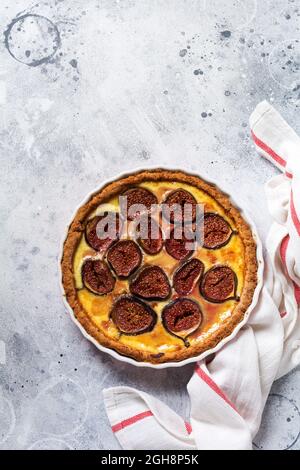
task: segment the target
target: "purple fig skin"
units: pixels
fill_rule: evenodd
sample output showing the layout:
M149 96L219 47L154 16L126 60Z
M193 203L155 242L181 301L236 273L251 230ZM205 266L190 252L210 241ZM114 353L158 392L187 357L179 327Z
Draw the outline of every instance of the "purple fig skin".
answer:
M139 247L134 241L130 240L120 240L113 245L108 251L107 255L107 259L113 270L114 270L118 277L125 278L129 277L140 265L142 261L142 255L141 251Z
M130 292L135 295L147 300L163 300L169 297L171 292L170 284L167 276L163 270L158 266L146 266L139 271L134 279L130 282Z
M189 294L192 290L194 286L197 279L203 275L204 269L204 264L199 260L194 258L184 263L181 267L178 268L173 277L173 286L176 292L180 295L185 295Z
M157 321L157 315L151 307L140 300L130 296L123 296L116 301L111 311L110 316L111 319L119 330L121 334L132 335L132 336L152 331Z
M115 285L115 279L110 270L109 267L105 261L89 259L85 261L82 267L82 280L85 287L89 290L95 294L100 295L107 294L113 290Z

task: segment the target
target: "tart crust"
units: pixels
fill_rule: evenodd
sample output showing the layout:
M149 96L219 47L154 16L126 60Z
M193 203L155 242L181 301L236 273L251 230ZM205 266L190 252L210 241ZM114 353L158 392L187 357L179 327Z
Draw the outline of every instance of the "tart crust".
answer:
M238 324L242 321L247 310L251 303L257 282L257 267L256 244L249 226L243 218L239 211L231 202L229 197L223 193L213 184L206 182L199 177L177 170L158 169L140 171L128 175L109 183L93 194L85 204L79 208L72 222L69 227L63 247L63 253L61 261L62 283L67 301L73 310L75 316L87 333L105 347L113 349L122 355L128 356L138 361L147 362L154 364L181 361L191 357L198 356L204 352L213 348L224 338L230 335ZM191 185L205 192L220 204L228 217L233 220L244 245L244 283L240 299L232 311L230 317L224 319L217 330L213 332L199 344L195 344L177 351L156 354L132 348L115 339L109 338L91 321L81 304L78 298L73 269L73 259L80 240L84 233L86 220L93 210L110 198L124 192L131 187L146 181L156 182L165 181L184 183Z

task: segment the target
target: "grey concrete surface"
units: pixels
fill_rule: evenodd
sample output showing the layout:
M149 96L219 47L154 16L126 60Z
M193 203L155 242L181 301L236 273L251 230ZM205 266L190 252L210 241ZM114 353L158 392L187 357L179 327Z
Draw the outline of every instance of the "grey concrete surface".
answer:
M116 449L118 444L110 430L103 405L101 390L108 385L128 384L155 394L184 416L188 416L189 406L185 392L185 385L192 373L192 365L180 369L151 372L120 363L99 352L83 338L64 310L58 285L57 259L60 240L73 211L87 193L106 179L139 166L160 165L183 168L218 180L251 214L262 237L266 235L270 221L262 186L277 170L257 156L249 137L248 118L255 105L263 99L270 100L299 133L300 81L300 0L206 0L50 0L46 1L2 0L0 4L0 101L1 217L0 390L0 446L5 449ZM300 368L274 384L255 445L263 449L300 449Z

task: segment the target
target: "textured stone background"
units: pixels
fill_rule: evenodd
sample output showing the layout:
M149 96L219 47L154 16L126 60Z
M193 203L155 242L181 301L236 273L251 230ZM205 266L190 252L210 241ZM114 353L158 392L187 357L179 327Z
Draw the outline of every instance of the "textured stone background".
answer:
M103 406L101 390L108 385L129 384L154 393L184 416L188 415L185 385L192 373L192 366L171 370L149 372L120 363L99 352L83 338L64 310L59 289L57 264L59 243L72 212L89 191L106 179L139 166L160 165L176 166L215 178L252 214L263 238L270 223L262 186L277 170L258 157L249 138L248 116L262 98L273 102L286 119L300 132L299 112L300 102L299 40L300 0L206 0L49 0L36 3L28 0L0 0L0 62L1 234L0 375L0 443L3 448L35 448L115 449L118 445L110 430ZM260 433L255 440L256 446L265 449L300 448L300 368L275 384L268 402Z

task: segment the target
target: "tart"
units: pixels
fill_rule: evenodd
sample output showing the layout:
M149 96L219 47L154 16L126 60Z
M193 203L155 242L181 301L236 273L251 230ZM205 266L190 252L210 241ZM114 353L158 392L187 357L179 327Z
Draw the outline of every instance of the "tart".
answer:
M88 201L79 208L68 229L61 260L62 282L66 299L76 318L89 335L102 346L139 361L155 364L181 361L199 355L212 349L232 333L242 321L251 303L257 282L257 267L256 244L249 225L227 196L216 187L197 176L178 171L157 169L136 172L109 183L93 194ZM100 236L96 229L110 220L114 221L114 230ZM147 231L136 237L136 226L147 219ZM190 243L201 225L202 243ZM184 209L187 203L189 212L182 211L183 219L179 220L175 207ZM120 196L126 196L127 205L124 213ZM202 215L198 215L198 207L202 207ZM143 204L143 210L135 204Z

